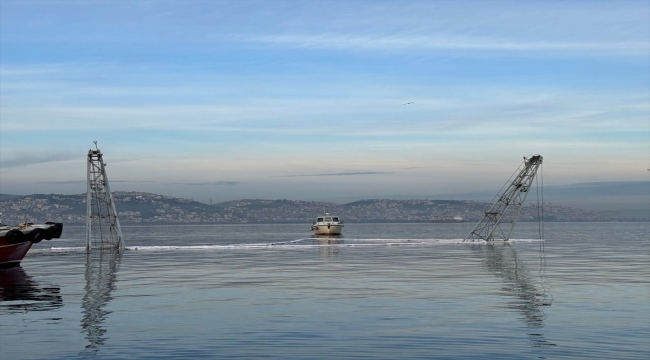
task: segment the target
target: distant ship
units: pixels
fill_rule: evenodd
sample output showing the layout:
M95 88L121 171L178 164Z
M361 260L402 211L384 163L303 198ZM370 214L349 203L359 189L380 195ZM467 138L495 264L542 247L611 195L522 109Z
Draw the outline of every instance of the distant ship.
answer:
M339 216L333 216L327 213L323 216L318 216L316 220L311 226L311 230L315 232L314 235L340 235L342 231L343 226L343 221L340 221Z
M433 216L432 220L430 221L433 223L461 223L465 222L465 221L461 215L457 215L452 217L450 216Z

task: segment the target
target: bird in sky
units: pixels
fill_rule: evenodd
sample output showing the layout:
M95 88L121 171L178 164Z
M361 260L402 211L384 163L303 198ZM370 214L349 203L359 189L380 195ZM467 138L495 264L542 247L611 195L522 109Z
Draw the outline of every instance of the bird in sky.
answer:
M408 102L404 104L403 105L415 104L413 103L415 102Z

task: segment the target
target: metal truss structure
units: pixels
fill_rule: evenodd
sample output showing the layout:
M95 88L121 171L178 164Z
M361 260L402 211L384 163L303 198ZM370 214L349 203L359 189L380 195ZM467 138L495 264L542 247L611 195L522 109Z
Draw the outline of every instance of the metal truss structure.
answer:
M124 244L122 233L113 198L111 192L101 152L97 147L97 142L95 141L96 150L89 150L87 164L87 197L86 201L87 209L87 237L86 250L87 252L94 249L113 249L124 250Z
M542 155L533 155L528 157L524 157L524 161L510 179L506 183L499 194L498 199L486 213L483 218L463 241L474 241L479 240L490 241L499 240L508 241L512 232L532 183L543 160Z

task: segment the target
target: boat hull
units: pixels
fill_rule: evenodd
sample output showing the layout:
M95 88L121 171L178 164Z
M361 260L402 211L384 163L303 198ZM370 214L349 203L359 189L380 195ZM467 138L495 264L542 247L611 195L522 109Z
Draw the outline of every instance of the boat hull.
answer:
M333 225L329 224L331 225L313 225L312 227L312 231L313 229L315 235L340 235L342 232L343 225Z
M23 242L16 244L9 244L6 242L4 237L0 237L0 268L4 268L9 267L18 266L29 250L32 246L32 242L28 241Z
M44 240L50 240L53 238L60 238L63 228L63 223L48 222L44 224L23 223L16 226L8 226L0 225L0 267L9 267L18 266L34 243L38 243Z

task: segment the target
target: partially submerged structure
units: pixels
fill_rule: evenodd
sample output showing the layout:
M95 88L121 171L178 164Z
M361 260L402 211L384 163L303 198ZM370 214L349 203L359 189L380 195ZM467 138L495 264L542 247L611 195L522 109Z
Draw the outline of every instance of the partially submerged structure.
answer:
M86 250L89 251L93 249L111 249L124 250L124 243L122 233L114 201L111 192L101 151L97 147L97 143L95 140L95 150L89 149L87 163L87 197L86 201L87 209L87 235Z
M497 195L498 199L485 214L481 221L477 224L469 235L463 241L473 241L480 240L489 241L500 240L507 241L509 240L525 200L530 190L538 170L542 164L543 157L537 154L524 158L523 162L503 187L501 192ZM540 222L542 217L538 216ZM538 210L539 208L539 198L538 200Z

